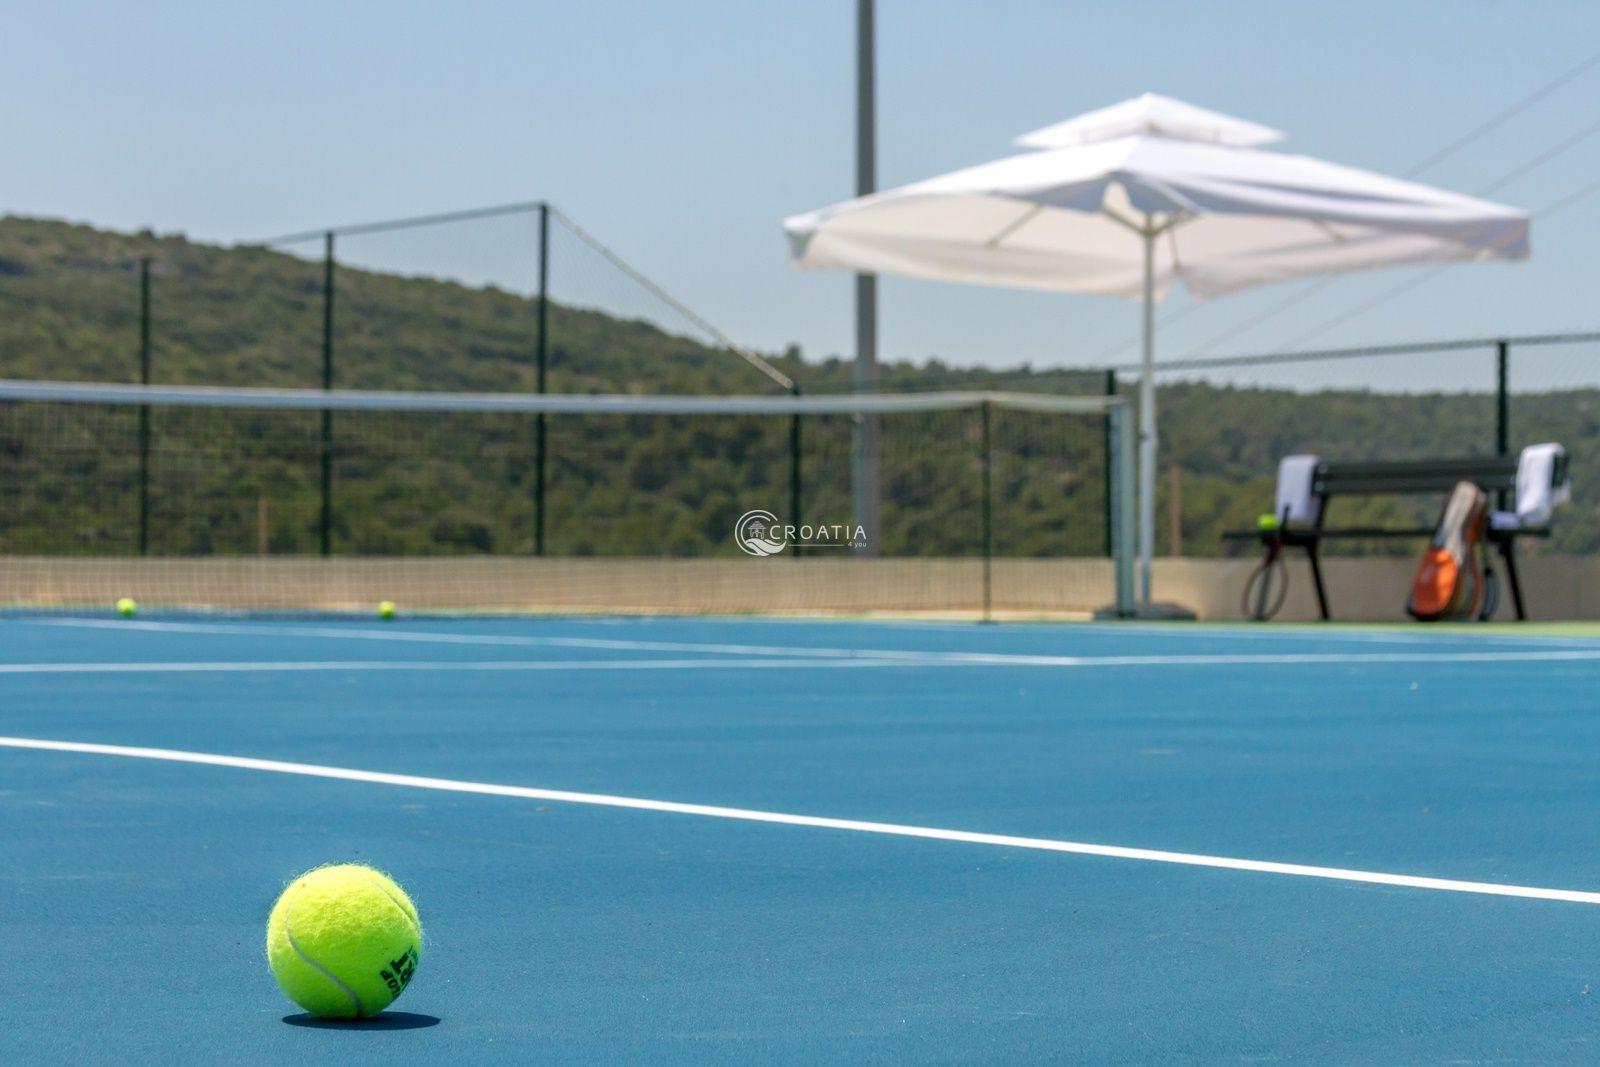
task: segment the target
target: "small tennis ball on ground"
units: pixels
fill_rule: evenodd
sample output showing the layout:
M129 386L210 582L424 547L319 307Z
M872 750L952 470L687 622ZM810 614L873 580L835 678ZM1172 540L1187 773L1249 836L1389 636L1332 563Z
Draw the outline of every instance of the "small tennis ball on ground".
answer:
M272 973L288 997L312 1015L333 1018L366 1018L377 1014L395 1000L410 982L420 958L422 936L416 908L401 888L385 874L364 865L344 864L315 868L296 879L282 893L271 912L267 932L267 956Z
M1270 513L1265 513L1258 516L1257 521L1257 529L1267 531L1278 529L1279 521L1277 517Z
M138 608L137 602L131 598L121 598L116 601L115 607L117 611L122 617L129 618L133 617L137 612Z
M388 620L394 619L396 615L396 605L391 601L386 600L379 602L377 610L378 614L381 619Z

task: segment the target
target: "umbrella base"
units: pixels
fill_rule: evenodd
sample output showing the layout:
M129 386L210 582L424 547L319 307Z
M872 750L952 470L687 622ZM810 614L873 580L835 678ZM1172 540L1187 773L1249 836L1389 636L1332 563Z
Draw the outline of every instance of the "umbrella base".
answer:
M1145 620L1195 621L1198 617L1194 611L1182 605L1170 602L1152 602L1147 604L1135 605L1131 614L1125 615L1119 614L1115 605L1110 605L1094 612L1094 616L1096 620L1126 618Z

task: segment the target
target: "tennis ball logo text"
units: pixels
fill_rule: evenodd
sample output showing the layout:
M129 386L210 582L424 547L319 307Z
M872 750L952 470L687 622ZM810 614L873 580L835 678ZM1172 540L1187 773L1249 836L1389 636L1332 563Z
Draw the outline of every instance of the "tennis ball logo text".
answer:
M734 537L741 550L753 556L764 557L780 553L791 544L807 548L854 548L866 544L865 527L842 524L780 524L773 512L757 509L744 513L735 524Z
M409 948L400 957L389 962L388 966L380 970L380 976L396 998L411 980L418 962L418 955L415 948Z

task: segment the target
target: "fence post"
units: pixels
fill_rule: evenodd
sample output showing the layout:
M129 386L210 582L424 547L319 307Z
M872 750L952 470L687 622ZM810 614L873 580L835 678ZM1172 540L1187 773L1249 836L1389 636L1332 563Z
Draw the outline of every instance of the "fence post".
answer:
M1509 454L1509 384L1508 380L1509 342L1504 339L1496 343L1497 357L1496 455L1504 456Z
M139 408L138 455L138 548L140 556L147 555L149 546L149 473L151 442L151 407L147 403ZM139 359L140 369L140 385L151 385L152 367L151 336L151 259L147 256L140 259Z
M1112 416L1108 413L1104 420L1103 462L1102 483L1106 488L1105 493L1103 524L1104 528L1103 553L1108 559L1114 556L1114 518L1115 503L1110 489L1113 475L1112 457L1114 444L1113 436L1115 431ZM1118 395L1117 371L1108 369L1105 373L1103 393L1107 396Z
M797 410L791 415L790 436L790 520L797 527L801 525L802 487L802 414ZM798 559L802 553L800 539L796 537L793 543L793 556ZM791 395L798 399L801 395L801 387L797 381L791 387Z
M1176 558L1183 556L1182 510L1181 491L1181 467L1176 461L1169 465L1168 494L1169 543L1169 556Z
M536 332L536 390L542 396L547 390L548 318L548 239L549 205L542 201L539 206L538 273ZM545 553L547 442L546 414L542 411L536 414L535 427L535 507L534 554L542 557Z
M325 391L333 389L334 375L334 345L335 235L330 231L324 234L324 291L322 355L322 386ZM333 428L332 408L324 407L322 411L321 430L321 492L320 549L323 556L331 556L333 515L332 508L333 469L332 464Z
M1496 455L1501 456L1509 456L1509 341L1500 339L1496 344L1497 354ZM1503 510L1510 506L1509 494L1503 489L1498 492L1498 507Z
M992 506L992 470L991 401L985 400L981 407L981 460L982 482L981 518L983 546L982 551L982 621L987 622L992 621L992 577L993 535Z

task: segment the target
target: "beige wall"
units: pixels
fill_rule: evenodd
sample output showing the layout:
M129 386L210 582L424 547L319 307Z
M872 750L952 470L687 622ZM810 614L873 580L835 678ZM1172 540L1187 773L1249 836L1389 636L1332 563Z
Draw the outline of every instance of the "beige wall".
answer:
M404 610L802 614L817 613L971 614L984 603L984 567L977 559L858 560L848 557L808 559L785 557L690 559L442 557L418 558L215 557L187 559L0 557L0 604L96 608L129 596L148 606L177 605L256 610L371 610L381 600L393 600ZM1112 602L1112 568L1108 560L998 560L990 573L994 604L1005 613L1038 614L1091 611Z
M247 610L370 610L381 600L394 600L405 610L809 614L846 613L974 615L984 603L982 562L968 559L896 560L737 558L689 560L633 559L211 557L195 559L0 557L0 605L100 608L128 595L149 606L168 604ZM1016 617L1089 613L1112 602L1112 571L1108 560L995 560L990 576L996 615ZM1325 560L1331 604L1337 619L1401 619L1414 561L1404 558ZM1238 620L1240 594L1254 560L1160 559L1155 564L1156 599L1181 603L1203 618ZM1600 559L1596 558L1543 556L1522 561L1530 616L1540 619L1600 619ZM1302 620L1316 617L1308 566L1290 556L1290 594L1280 619ZM1508 597L1498 617L1510 617Z

